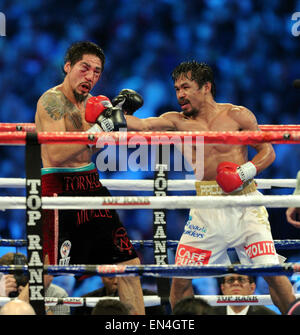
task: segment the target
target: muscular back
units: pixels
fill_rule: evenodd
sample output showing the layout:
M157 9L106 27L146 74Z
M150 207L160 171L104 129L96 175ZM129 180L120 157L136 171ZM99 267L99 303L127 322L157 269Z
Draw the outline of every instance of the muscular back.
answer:
M37 131L58 132L64 132L85 131L90 128L91 125L84 120L84 104L81 106L76 106L68 100L61 90L60 85L45 92L38 101L35 122ZM53 145L45 144L42 147L42 159L44 167L75 167L84 165L90 163L92 152L85 146L80 146L73 144L70 145L66 144L57 144Z

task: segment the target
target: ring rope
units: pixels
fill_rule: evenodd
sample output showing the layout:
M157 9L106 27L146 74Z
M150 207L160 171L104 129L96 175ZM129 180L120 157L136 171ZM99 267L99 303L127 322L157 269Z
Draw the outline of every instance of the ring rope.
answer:
M101 184L111 190L149 191L153 191L154 184L154 180L141 180L119 179L100 179ZM255 179L256 184L258 189L268 189L281 187L282 188L295 188L297 180L295 179ZM168 185L167 191L184 191L195 190L195 179L189 180L185 179L181 180L169 180L167 181ZM26 178L0 178L0 188L25 188Z
M288 239L284 240L274 240L274 243L276 250L285 250L300 249L300 240L298 239ZM27 240L23 239L0 239L0 246L7 247L23 247L27 246ZM134 247L138 249L143 248L151 248L155 245L154 244L153 240L133 240L131 241ZM167 240L167 247L171 249L176 249L179 242L178 240Z
M234 306L243 305L274 305L270 295L246 295L248 296L242 295L197 295L194 297L198 298L197 297L201 298L205 300L212 306L217 306L236 305ZM296 298L300 297L300 294L295 294Z
M270 295L249 295L245 296L241 295L196 295L193 297L203 299L207 301L211 306L238 305L274 305ZM103 300L110 299L119 300L119 297L89 297L83 298L79 297L61 298L51 298L45 297L45 306L53 306L61 304L70 306L71 307L78 307L82 306L93 307L97 304L98 301ZM160 305L162 301L161 297L153 295L151 296L144 296L144 303L145 307L150 307ZM300 294L295 294L296 299L300 297Z
M300 207L300 195L268 195L262 196L250 195L246 197L242 195L229 196L163 196L159 197L151 196L124 196L116 197L117 196L108 197L42 197L42 205L44 209L56 209L60 210L75 209L81 208L82 209L154 209L180 209L203 208L226 208L234 206L237 207L262 206L272 208L277 208ZM0 210L13 209L26 209L26 204L30 202L31 208L41 204L33 194L28 200L24 197L14 197L6 196L0 197Z
M130 266L118 266L118 270L115 266L108 266L111 268L107 268L107 266L106 266L101 265L97 266L97 273L102 273L102 275L111 275L111 273L115 274L116 275L139 275L162 276L167 275L165 274L160 272L155 274L153 270L153 266L140 266L133 266L130 270ZM260 136L263 134L255 134L257 135L261 135L254 138L255 139L251 138L252 134L249 135L251 141L255 141L254 143L259 143L263 142L270 141L273 143L297 143L298 140L299 142L300 136L297 132L291 133L293 132L287 133L285 130L285 132L280 138L276 136L270 132L269 137L265 136ZM273 271L277 271L292 272L290 271L296 272L294 271L299 272L300 266L297 264L293 264L289 263L291 264L284 264L284 269L281 264L281 268L274 266L268 268L268 266L263 266L263 272L262 271L262 266L260 269L259 275L262 275L262 273L267 273L267 275L271 275L270 273ZM215 140L219 141L221 135L218 134L218 138L216 139L211 139L210 135L212 135L210 131L209 133L211 134L200 135L198 131L196 134L192 134L187 132L183 135L179 135L179 131L178 134L176 134L172 133L171 136L178 135L181 137L179 138L185 137L184 135L191 137L192 136L204 136L204 139L206 143L216 143ZM232 132L228 137L228 132L226 135L226 141L222 140L220 143L225 144L223 143L228 143L227 140L231 141L235 141L237 141L229 144L241 144L241 140L244 141L249 141L249 137L245 137L245 135L247 136L248 135L244 133L242 137L238 136L234 137L234 140L232 138L232 136L234 132ZM160 143L169 144L169 139L161 141L161 138L155 136L159 136L159 134L153 134L146 138L148 143L151 138L151 145L154 136L157 141L155 144ZM118 144L126 144L124 143L130 140L127 137L127 132L126 135L126 141L124 141L124 139L120 137L121 133L116 136L115 134L108 134L110 135L114 135L113 140L113 142L116 138L119 142ZM215 273L223 269L224 272L224 266L219 266L218 268L214 267L210 267L209 271L208 272L212 271L214 272L213 276L217 275ZM88 144L92 142L91 141L95 142L95 140L99 139L99 137L94 135L90 136L88 136L88 140L89 142L84 144ZM95 272L95 266L84 266L85 271L89 272L93 272L93 269ZM63 272L68 271L70 267L60 267L60 269L56 267L57 268L53 267L52 271L58 270L63 270ZM167 277L171 276L170 275L170 271L171 270L169 264L167 270L163 265L162 267L161 265L156 267L156 271L159 268L163 268L168 271L168 273ZM182 265L179 270L178 266L176 270L174 267L173 271L177 270L175 275L178 276L177 272L179 272L179 276L181 277L183 276L182 271ZM231 266L226 268L228 272L229 270L231 274L235 267ZM42 136L40 139L39 136L41 134L37 134L38 139L40 144L41 143L46 143L48 142L42 142ZM45 269L49 274L49 268L51 274L51 266L43 266L47 269ZM9 144L21 144L23 143L14 142L14 140L9 142L11 143ZM196 139L192 138L191 143L195 143ZM237 271L247 270L247 267L242 267L244 268ZM51 144L51 139L44 138L44 141L45 141L49 140ZM193 266L193 275L194 277L195 266ZM204 274L205 276L205 271L208 271L207 266L205 266L206 270L205 268ZM135 135L133 133L129 135L135 136L137 133L135 131ZM166 136L167 134L162 133L161 136ZM250 269L255 271L255 266ZM26 143L26 135L24 139L25 145ZM15 271L18 270L16 265L15 267ZM68 138L71 142L72 144L72 139ZM148 268L151 272L145 270ZM137 271L137 274L134 273L134 270ZM140 132L138 136L142 136ZM23 272L25 267L23 265ZM72 273L74 273L74 269L73 268ZM280 142L273 142L278 141L278 138ZM104 207L109 208L107 205ZM107 134L104 134L104 136L107 136ZM140 197L141 200L144 197ZM199 270L199 267L197 267L197 270ZM80 269L81 272L84 269ZM185 278L186 276L186 272L184 276ZM212 275L207 273L206 275ZM203 267L200 269L204 270ZM1 138L1 134L0 134L0 140ZM274 136L276 138L274 141ZM56 142L57 144L57 138L56 140L55 144ZM140 145L140 140L138 142ZM213 140L213 142L209 141ZM115 144L117 143L113 143L111 144ZM28 267L27 265L27 269L28 271ZM256 270L257 272L257 268L256 266ZM189 269L185 269L183 270L187 270ZM203 272L201 272L202 274L203 276ZM76 137L75 142L77 139ZM27 201L29 200L28 198ZM190 205L189 208L191 207ZM78 265L77 268L79 267ZM248 269L249 271L249 266Z
M210 276L222 276L233 273L256 276L268 276L285 275L290 276L295 273L300 274L300 263L283 263L285 264L267 265L231 265L227 266L223 265L167 265L71 265L67 266L51 265L44 265L44 271L51 275L66 275L73 274L77 275L98 274L102 276L131 276L162 277L181 277L196 278ZM11 273L16 271L25 272L29 269L27 265L0 265L0 272L7 273Z
M30 132L36 131L36 127L35 123L0 123L0 131L32 131ZM272 131L291 130L296 130L294 131L300 130L300 125L296 124L277 125L263 124L264 125L259 125L260 130L263 131Z
M211 306L244 305L274 305L270 295L205 295L195 295L194 298L199 298L207 301ZM119 297L114 297L108 296L106 297L68 297L64 298L50 297L45 297L45 306L50 307L61 305L65 305L71 307L80 307L84 306L89 307L94 307L98 301L109 299L120 300ZM144 296L144 303L145 307L150 307L160 305L162 301L161 297L154 295L150 295L148 296ZM8 297L0 297L0 306L14 299ZM295 294L296 299L300 298L300 294Z
M158 131L154 132L136 132L131 131L127 132L112 132L108 133L104 132L98 133L68 132L37 132L38 143L43 144L81 144L83 145L92 144L96 145L98 140L102 140L103 144L114 145L127 145L128 143L132 145L145 145L149 144L154 145L163 144L167 145L181 143L181 139L184 139L184 144L203 144L202 139L207 144L231 144L240 145L264 143L283 144L295 144L300 143L300 131L241 131L243 132L235 131L218 132L216 131L172 131L162 132ZM23 131L18 132L0 132L0 143L8 145L25 145L27 133Z
M285 250L300 249L300 240L298 239L287 239L285 240L274 240L274 244L276 249L279 250ZM154 244L152 240L133 240L132 243L135 248L141 248L146 247L151 248L155 245ZM167 240L167 247L171 249L176 249L178 245L179 241L177 240ZM234 248L229 248L229 250L230 250ZM0 241L0 246L1 244L1 239Z

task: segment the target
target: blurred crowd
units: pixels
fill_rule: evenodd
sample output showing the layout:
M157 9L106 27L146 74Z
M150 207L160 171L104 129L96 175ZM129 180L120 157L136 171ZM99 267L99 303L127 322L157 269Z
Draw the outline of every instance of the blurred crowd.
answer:
M67 0L42 3L38 0L1 0L0 11L6 15L6 37L0 37L0 122L33 122L37 100L43 92L61 82L63 78L62 67L65 50L73 41L90 40L99 44L105 52L106 62L102 78L92 92L94 95L103 94L113 98L122 88L130 88L139 92L144 98L145 104L137 113L137 117L149 117L171 110L179 110L170 74L174 67L184 60L195 59L206 62L215 70L216 91L216 101L244 105L256 114L259 124L298 124L300 115L300 92L292 87L293 79L300 78L299 45L300 37L294 36L291 31L294 21L290 20L294 12L300 11L300 0L281 1L277 0L196 0L192 1L174 0ZM275 145L277 157L274 165L262 174L260 178L294 178L300 166L299 148L295 145ZM25 177L24 166L24 147L0 147L0 178ZM134 212L119 211L132 239L152 239L152 214L147 220L140 210ZM7 211L0 214L0 238L25 238L25 215L22 211ZM274 238L298 238L300 233L287 225L281 210L270 212ZM168 239L177 239L181 234L187 215L186 211L174 211L169 214ZM152 172L102 172L103 178L118 178L131 179L152 178ZM0 189L1 195L24 195L24 190ZM146 252L143 259L147 264L154 261ZM180 175L170 172L169 177L182 179Z

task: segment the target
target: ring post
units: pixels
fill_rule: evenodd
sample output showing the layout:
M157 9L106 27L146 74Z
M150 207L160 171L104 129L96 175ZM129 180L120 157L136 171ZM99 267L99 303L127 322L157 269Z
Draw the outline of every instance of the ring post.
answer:
M44 283L43 276L44 272L43 255L42 224L42 204L41 181L41 147L38 141L37 133L28 132L26 135L26 153L25 157L26 171L26 214L27 236L28 243L27 244L28 269L29 273L29 297L30 303L33 307L37 315L45 315L44 288Z
M153 250L154 254L155 264L160 265L168 265L167 240L167 232L166 209L154 209L153 212ZM154 196L166 196L168 184L167 173L169 165L168 162L164 162L163 157L163 147L160 143L157 147L157 152L155 168L154 179ZM169 278L157 278L157 285L158 295L161 297L162 301L167 303L169 301L170 289L170 282Z

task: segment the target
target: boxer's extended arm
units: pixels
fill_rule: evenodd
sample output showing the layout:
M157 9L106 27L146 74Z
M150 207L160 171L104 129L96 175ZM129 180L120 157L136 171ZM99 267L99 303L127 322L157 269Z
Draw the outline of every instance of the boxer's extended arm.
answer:
M39 100L37 104L37 108L35 120L37 131L58 132L66 132L65 118L68 118L72 123L75 129L82 132L82 120L79 113L73 113L71 105L69 106L62 101L58 95L52 92L46 92ZM51 166L61 166L66 162L70 161L75 157L85 151L89 151L89 149L86 145L74 144L71 145L67 144L54 144L52 145L48 144L43 146L43 150L47 151L47 159Z
M152 117L144 119L141 119L136 117L132 115L127 115L125 116L127 123L127 127L128 131L172 131L176 130L176 127L172 120L164 115L163 115L159 117Z

